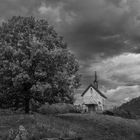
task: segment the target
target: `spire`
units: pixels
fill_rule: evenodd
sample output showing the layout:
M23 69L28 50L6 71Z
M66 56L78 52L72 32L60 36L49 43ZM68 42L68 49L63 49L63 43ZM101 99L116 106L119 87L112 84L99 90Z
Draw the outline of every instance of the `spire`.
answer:
M98 89L98 85L97 74L95 70L94 84L94 87Z

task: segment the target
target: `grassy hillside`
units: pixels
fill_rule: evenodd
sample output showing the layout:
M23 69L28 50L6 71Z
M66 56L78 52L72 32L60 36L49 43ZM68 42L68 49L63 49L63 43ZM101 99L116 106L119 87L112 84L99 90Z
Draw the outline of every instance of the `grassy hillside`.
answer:
M17 129L19 125L23 125L28 131L33 140L39 140L40 138L49 137L67 137L78 136L83 137L83 140L139 140L140 138L140 120L129 120L117 117L110 116L97 114L88 115L78 114L71 114L55 116L51 116L36 114L32 114L34 115L1 115L0 118L0 140L5 140L9 129L12 128L16 130Z
M126 103L125 103L118 108L123 109L131 112L139 116L140 116L140 97L136 98L135 98L130 101Z
M81 126L85 132L81 133L85 139L86 140L139 140L140 138L140 120L133 120L125 119L118 117L104 115L98 114L94 114L90 115L86 114L85 115L81 114L68 114L66 115L61 115L61 119L62 118L65 120L71 121L71 122L76 124L81 125Z

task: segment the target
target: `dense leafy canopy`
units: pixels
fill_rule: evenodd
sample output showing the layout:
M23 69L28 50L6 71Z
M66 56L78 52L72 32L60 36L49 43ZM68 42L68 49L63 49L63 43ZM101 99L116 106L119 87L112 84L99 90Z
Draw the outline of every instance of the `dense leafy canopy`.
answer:
M73 90L79 86L79 77L78 70L79 68L78 63L74 55L69 51L68 52L67 46L62 37L58 36L52 26L50 26L46 20L36 20L32 17L14 17L1 25L0 30L0 95L1 105L4 104L9 107L14 106L18 108L24 106L27 113L29 112L29 102L31 98L40 101L45 101L50 103L63 102L71 102L73 97Z

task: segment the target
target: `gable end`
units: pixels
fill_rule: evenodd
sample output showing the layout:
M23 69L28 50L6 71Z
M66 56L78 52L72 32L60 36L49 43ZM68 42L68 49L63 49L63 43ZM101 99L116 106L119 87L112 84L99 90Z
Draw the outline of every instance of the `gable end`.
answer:
M108 98L101 92L97 89L91 84L90 84L82 94L81 96L85 96L84 95L88 90L91 86L100 96L101 96L106 99Z

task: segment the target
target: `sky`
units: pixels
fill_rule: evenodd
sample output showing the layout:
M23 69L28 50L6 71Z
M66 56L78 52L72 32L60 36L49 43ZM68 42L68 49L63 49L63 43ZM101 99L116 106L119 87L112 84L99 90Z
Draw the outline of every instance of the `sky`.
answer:
M0 23L6 20L12 16L33 16L37 18L43 18L47 20L55 29L59 34L63 36L68 45L69 49L73 52L79 61L80 67L80 72L82 76L81 87L77 91L77 97L80 97L80 95L85 89L94 79L94 71L98 71L97 72L99 83L99 87L102 92L108 97L108 101L110 101L111 105L119 105L130 100L131 99L140 96L140 0L0 0Z

